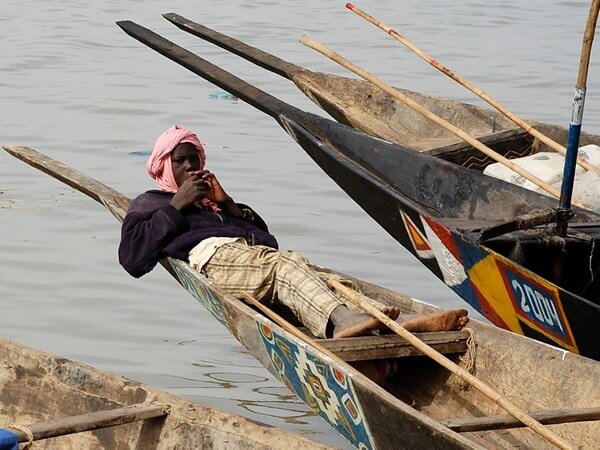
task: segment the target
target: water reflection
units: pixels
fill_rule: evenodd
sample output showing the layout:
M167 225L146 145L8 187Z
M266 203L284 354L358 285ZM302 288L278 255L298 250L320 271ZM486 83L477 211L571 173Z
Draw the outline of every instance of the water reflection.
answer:
M238 366L239 371L232 372L205 370L230 365L227 361L209 360L211 361L197 361L192 364L202 372L198 377L164 376L161 382L168 390L188 398L204 398L209 397L216 392L220 396L225 396L229 402L235 403L237 407L262 421L271 422L267 419L275 419L289 425L295 425L308 426L317 416L305 404L283 386L274 386L271 377L250 373L247 366Z

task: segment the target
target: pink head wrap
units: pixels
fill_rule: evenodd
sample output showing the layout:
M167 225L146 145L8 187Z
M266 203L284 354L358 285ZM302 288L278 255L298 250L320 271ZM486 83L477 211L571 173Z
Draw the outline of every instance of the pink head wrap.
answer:
M177 145L184 143L191 143L197 149L200 159L200 171L204 168L206 160L205 150L197 136L189 130L178 125L174 125L162 133L157 139L150 157L147 163L147 170L149 174L155 181L161 190L169 192L177 192L178 188L173 174L170 155Z
M174 125L162 133L157 139L150 157L147 163L147 171L157 184L162 191L177 193L178 187L174 178L171 161L171 154L176 147L182 143L192 143L198 152L200 160L200 171L204 168L206 161L206 157L204 148L197 136L189 130L178 125ZM203 198L196 206L208 206L214 211L220 211L218 205L207 198Z

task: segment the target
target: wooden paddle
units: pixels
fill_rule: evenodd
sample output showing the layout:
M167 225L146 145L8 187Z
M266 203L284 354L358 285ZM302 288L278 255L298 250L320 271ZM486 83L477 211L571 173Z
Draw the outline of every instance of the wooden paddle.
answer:
M425 117L459 137L489 157L502 164L538 186L547 192L559 199L561 193L555 188L485 145L469 134L447 121L440 117L410 98L359 67L350 62L321 44L305 35L303 35L300 42L326 56L332 60L363 78L399 100ZM592 210L591 207L581 202L572 202L578 206L585 209Z
M413 44L413 43L382 22L368 14L351 3L347 3L346 8L350 10L387 33L423 59L435 68L469 90L492 106L517 125L522 128L531 135L547 145L558 153L564 156L567 152L566 148L534 128L524 120L514 114L483 91L468 81L462 78L450 69L443 65ZM584 159L578 158L576 163L586 169L600 173L600 169Z
M353 290L345 286L334 278L330 278L327 283L359 308L371 315L412 344L420 351L474 387L504 409L510 414L545 439L562 449L572 449L571 445L536 421L523 410L505 399L497 392L467 371L423 342L395 321L356 294Z

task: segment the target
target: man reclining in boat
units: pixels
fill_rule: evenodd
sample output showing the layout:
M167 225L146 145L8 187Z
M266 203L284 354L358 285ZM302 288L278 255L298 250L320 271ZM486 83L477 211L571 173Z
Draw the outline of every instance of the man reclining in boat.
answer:
M147 164L148 172L161 189L144 192L133 201L123 222L119 256L120 263L132 276L139 277L151 271L159 260L168 256L186 261L226 292L239 298L245 291L263 303L274 299L290 308L296 317L317 337L347 337L367 334L376 330L387 329L381 322L364 313L349 309L321 278L303 255L290 251L279 251L277 241L261 217L249 207L235 202L225 191L214 174L204 169L206 158L204 148L195 134L184 128L175 125L164 132L157 140ZM424 315L404 317L399 321L405 328L414 332L460 330L468 321L467 310L460 309ZM399 319L399 308L385 307L381 310L393 320Z

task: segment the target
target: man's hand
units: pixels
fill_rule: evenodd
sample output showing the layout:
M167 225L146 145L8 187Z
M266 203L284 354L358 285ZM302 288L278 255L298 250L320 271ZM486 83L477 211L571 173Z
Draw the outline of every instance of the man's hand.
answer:
M191 172L187 179L182 184L178 189L170 203L174 208L180 211L186 208L205 197L207 197L207 193L211 190L209 183L203 179L204 173L209 171L197 171L195 172Z
M226 202L231 201L231 197L228 196L222 187L216 176L211 172L207 170L201 171L203 181L204 180L208 185L210 187L205 196L210 200L217 203L222 203Z
M230 196L225 192L217 178L214 174L207 170L201 171L203 180L209 185L209 189L206 194L206 197L213 202L218 203L222 210L229 215L237 218L243 217L243 213Z

